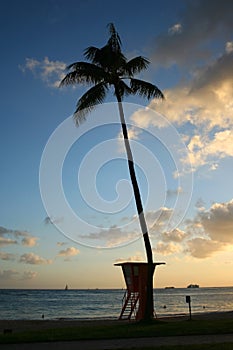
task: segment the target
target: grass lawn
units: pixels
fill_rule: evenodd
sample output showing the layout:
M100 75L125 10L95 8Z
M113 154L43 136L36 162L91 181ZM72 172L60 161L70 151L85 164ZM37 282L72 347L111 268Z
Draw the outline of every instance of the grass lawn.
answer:
M187 345L167 346L151 347L135 348L131 348L130 350L232 350L233 348L233 344L231 343L220 343L218 344L209 344L191 345ZM123 350L128 350L130 349L120 349Z
M153 323L147 324L134 323L124 324L114 324L98 325L98 321L95 325L80 325L76 327L61 328L27 331L18 332L7 334L0 334L0 343L12 343L31 342L54 341L70 340L93 339L110 339L119 338L150 337L188 335L211 334L220 334L233 333L233 319L222 319L208 320L188 320L168 322L155 320ZM229 349L228 347L224 348L218 344L218 349ZM168 349L176 350L178 347L169 347ZM192 349L199 349L197 346ZM201 349L205 349L203 344ZM179 345L179 350L183 349ZM232 343L230 348L233 349ZM206 349L216 349L214 348L207 348ZM162 349L167 349L163 347Z

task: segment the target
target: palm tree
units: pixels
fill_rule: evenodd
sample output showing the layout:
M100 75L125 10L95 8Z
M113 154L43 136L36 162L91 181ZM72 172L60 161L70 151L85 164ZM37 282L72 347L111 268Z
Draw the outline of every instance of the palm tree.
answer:
M138 184L135 172L134 163L129 141L127 127L125 120L122 102L124 96L137 94L142 97L163 99L164 97L161 91L153 84L134 78L135 74L139 73L147 68L150 62L146 58L139 56L127 61L121 50L121 40L114 26L111 22L108 26L110 36L106 45L101 48L91 46L84 50L84 57L90 62L77 62L70 64L67 68L69 71L65 77L61 82L61 86L73 84L89 83L94 85L78 100L76 110L74 114L74 119L77 126L85 119L86 115L92 111L97 104L103 103L108 91L113 87L113 92L117 100L128 163L129 171L133 189L141 229L143 236L147 258L148 266L147 299L144 319L149 321L153 316L153 274L154 270L152 250L149 238L147 226L144 214L142 202Z

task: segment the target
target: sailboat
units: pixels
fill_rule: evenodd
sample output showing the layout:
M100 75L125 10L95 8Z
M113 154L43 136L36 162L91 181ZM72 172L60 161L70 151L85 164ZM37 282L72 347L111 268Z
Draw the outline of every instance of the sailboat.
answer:
M66 283L65 290L68 290L68 285Z

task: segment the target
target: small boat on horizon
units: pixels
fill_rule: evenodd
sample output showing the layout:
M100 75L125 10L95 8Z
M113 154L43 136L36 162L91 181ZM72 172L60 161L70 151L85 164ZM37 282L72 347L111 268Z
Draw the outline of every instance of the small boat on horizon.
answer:
M68 290L68 285L66 283L65 290Z

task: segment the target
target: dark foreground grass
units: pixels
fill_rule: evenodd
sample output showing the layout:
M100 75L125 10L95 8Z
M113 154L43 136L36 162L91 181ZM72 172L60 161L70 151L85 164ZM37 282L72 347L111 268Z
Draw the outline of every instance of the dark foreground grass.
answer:
M217 344L210 344L190 345L177 345L153 347L149 347L131 348L130 350L232 350L233 348L233 343L219 343ZM128 350L130 349L119 349L122 350Z
M76 327L58 328L33 331L13 332L9 334L0 334L0 343L11 343L34 342L60 341L67 340L102 339L149 337L188 335L213 334L220 334L233 333L233 319L217 319L213 320L189 320L168 322L164 321L155 321L149 324L134 323L124 324L116 323L114 324L98 325L98 323L94 325L80 325Z

